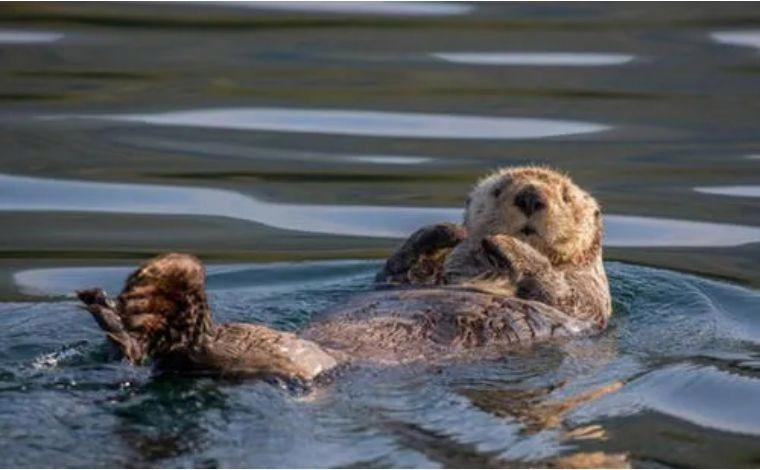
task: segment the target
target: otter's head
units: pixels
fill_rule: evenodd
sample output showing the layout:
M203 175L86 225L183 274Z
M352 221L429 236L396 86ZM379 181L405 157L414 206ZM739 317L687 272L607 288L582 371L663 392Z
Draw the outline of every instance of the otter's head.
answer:
M539 167L519 167L501 169L479 181L468 197L464 223L471 237L481 238L487 236L501 234L510 235L528 243L546 256L556 265L567 263L584 264L595 259L601 251L601 240L602 224L600 208L594 198L574 184L568 177L551 170Z

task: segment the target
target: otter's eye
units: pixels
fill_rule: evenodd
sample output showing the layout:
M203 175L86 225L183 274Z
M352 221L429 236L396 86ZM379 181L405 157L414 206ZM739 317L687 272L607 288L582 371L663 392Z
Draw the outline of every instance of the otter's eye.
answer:
M471 203L471 197L468 196L466 199L465 204L465 208L469 208L469 207Z
M504 191L512 182L511 178L503 178L497 182L491 190L490 194L493 198L497 198L501 196Z
M595 210L594 214L595 218L599 218L601 214L600 210L598 209L596 210Z

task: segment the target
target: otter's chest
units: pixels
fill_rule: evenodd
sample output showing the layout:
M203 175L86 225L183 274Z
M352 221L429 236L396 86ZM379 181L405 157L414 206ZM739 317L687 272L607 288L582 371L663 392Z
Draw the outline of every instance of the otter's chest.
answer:
M380 291L358 296L339 308L326 313L306 328L302 336L330 349L342 351L355 359L386 363L445 359L469 354L477 350L479 355L487 351L498 354L508 349L555 337L567 336L592 329L593 324L572 318L553 308L543 304L509 297L467 290L440 288L423 288L417 289Z

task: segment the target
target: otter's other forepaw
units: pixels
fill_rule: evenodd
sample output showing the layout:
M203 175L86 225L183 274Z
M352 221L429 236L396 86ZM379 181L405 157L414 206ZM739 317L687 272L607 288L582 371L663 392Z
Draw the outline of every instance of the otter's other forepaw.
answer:
M551 264L547 258L528 244L511 236L505 235L494 235L483 239L481 245L488 261L495 269L507 274L516 279L526 274L533 274L541 272L551 268Z
M440 223L421 228L410 236L405 242L387 261L376 277L375 282L381 284L421 284L436 283L441 274L443 262L449 251L467 238L466 230L460 225L449 223Z
M491 266L498 272L509 274L511 277L515 272L515 265L509 253L504 250L491 239L494 237L486 237L480 243L486 258Z

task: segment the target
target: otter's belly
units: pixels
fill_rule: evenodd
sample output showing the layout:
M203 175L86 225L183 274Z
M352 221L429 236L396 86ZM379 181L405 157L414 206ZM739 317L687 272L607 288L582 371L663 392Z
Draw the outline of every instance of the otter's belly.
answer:
M301 337L317 342L324 347L343 352L353 359L384 363L394 363L418 360L437 360L471 356L484 357L503 354L514 347L552 338L593 331L596 327L593 323L573 318L554 308L541 303L481 292L442 288L379 291L357 296L337 309L326 313L306 328Z

